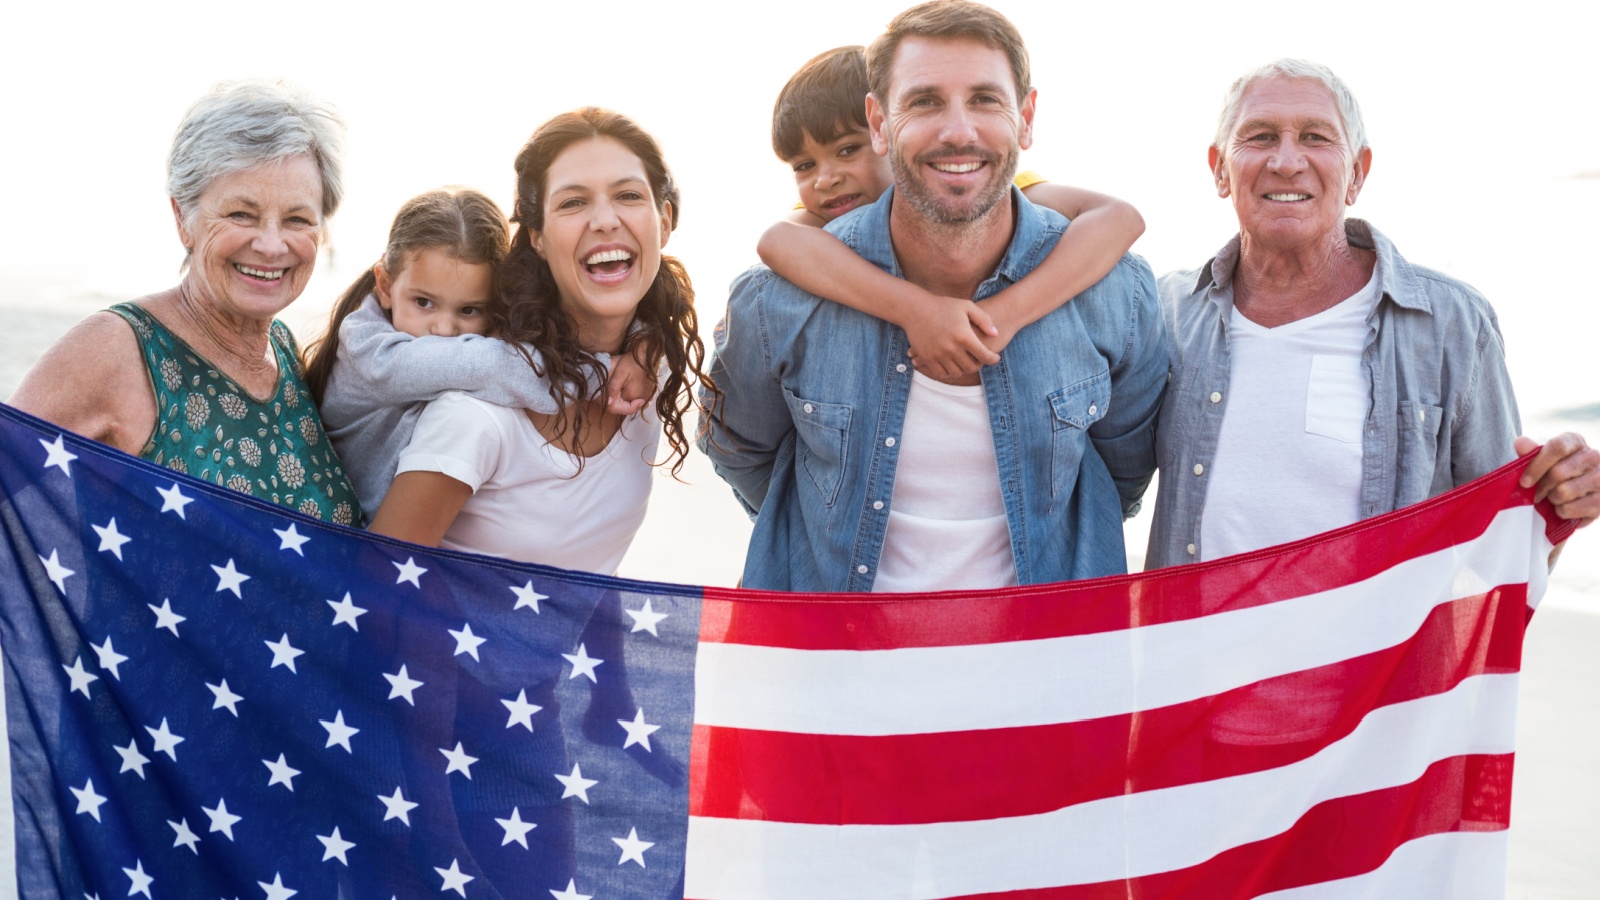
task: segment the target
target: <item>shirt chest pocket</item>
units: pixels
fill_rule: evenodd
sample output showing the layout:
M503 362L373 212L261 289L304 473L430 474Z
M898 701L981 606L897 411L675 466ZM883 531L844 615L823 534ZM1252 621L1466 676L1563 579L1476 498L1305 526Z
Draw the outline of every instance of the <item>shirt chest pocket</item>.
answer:
M805 399L784 388L783 395L796 429L797 443L796 452L797 462L818 492L826 506L831 507L837 498L848 455L848 445L852 411L848 405Z
M1360 443L1368 405L1368 383L1359 357L1353 356L1319 354L1312 356L1306 399L1305 431L1346 443Z
M1052 497L1067 496L1075 487L1078 472L1088 437L1088 428L1106 414L1110 391L1109 372L1101 373L1050 394L1048 399L1052 416L1052 466L1051 475Z

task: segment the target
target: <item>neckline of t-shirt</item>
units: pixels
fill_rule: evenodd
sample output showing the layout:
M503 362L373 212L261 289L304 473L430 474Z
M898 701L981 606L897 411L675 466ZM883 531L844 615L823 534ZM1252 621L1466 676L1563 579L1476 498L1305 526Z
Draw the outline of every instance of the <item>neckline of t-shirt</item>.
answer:
M919 371L913 370L913 385L930 390L947 396L959 398L969 398L982 395L983 387L981 383L976 385L952 385L937 380Z
M1348 316L1354 318L1353 311L1360 307L1362 320L1377 300L1377 272L1375 267L1373 273L1365 285L1344 299L1326 309L1307 317L1273 327L1265 326L1252 320L1238 309L1236 305L1232 307L1230 319L1233 325L1254 334L1269 336L1282 335L1286 336L1317 328Z

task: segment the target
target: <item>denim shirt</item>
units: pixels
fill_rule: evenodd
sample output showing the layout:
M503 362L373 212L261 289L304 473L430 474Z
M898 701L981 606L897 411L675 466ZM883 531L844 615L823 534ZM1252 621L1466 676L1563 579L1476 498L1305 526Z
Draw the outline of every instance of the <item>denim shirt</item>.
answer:
M711 377L726 393L698 442L756 522L744 571L744 587L807 591L868 591L873 585L884 540L912 374L905 333L896 326L802 291L764 267L753 268L735 280L725 321L718 329ZM1116 574L1126 570L1121 520L1134 512L1155 468L1154 426L1166 375L1167 344L1148 265L1126 255L1104 280L1020 332L981 376L1018 581L1025 584ZM988 297L1025 276L1049 252L1069 223L1053 212L1036 207L1012 189L1016 215L1012 240L996 271L978 288L977 299ZM831 223L828 229L868 261L901 278L888 230L892 190L871 206Z
M1370 317L1361 363L1371 391L1363 430L1360 517L1367 518L1409 505L1457 487L1510 461L1520 424L1496 317L1488 302L1469 285L1404 260L1387 238L1362 220L1346 219L1345 228L1350 245L1375 250L1378 302ZM1161 412L1158 450L1162 472L1147 556L1147 569L1192 562L1201 557L1201 525L1210 473L1229 393L1230 358L1228 328L1240 242L1237 236L1202 269L1167 274L1160 281L1161 304L1172 336L1171 379Z

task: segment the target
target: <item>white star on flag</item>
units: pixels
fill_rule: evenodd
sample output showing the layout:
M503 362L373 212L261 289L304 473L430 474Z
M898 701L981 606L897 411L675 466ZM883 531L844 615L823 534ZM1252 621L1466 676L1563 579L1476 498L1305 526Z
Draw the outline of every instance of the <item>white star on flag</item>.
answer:
M309 541L309 537L300 535L295 524L291 522L286 529L273 529L274 533L280 538L280 550L291 550L304 557L302 547Z
M386 810L383 822L396 817L409 827L409 811L417 807L417 803L405 800L402 794L401 788L397 786L392 797L386 797L378 794L378 798L385 806Z
M105 526L92 525L93 530L99 535L100 539L98 550L102 552L109 551L120 561L123 559L122 548L125 544L132 542L130 538L120 533L116 526L116 520L113 516Z
M623 750L636 744L643 746L647 752L653 752L650 744L649 735L658 730L662 726L645 723L643 709L638 707L634 720L616 720L627 732Z
M177 625L188 618L178 614L170 608L170 598L163 598L163 603L160 607L150 604L145 605L157 616L155 628L167 628L174 636L179 636Z
M285 754L281 753L276 762L263 759L263 764L267 766L272 774L267 786L283 785L292 793L294 789L292 779L301 773L300 770L295 769L287 763Z
M76 574L75 570L66 569L59 561L58 551L53 549L49 557L39 556L39 560L46 568L47 577L55 583L61 593L65 595L65 578Z
M113 647L111 639L108 635L102 646L91 645L97 656L99 667L110 672L113 677L120 681L119 667L121 663L126 662L129 658L116 652Z
M270 667L286 666L291 672L297 674L295 659L305 653L290 644L286 632L280 638L280 642L263 641L272 650L273 660Z
M142 860L136 860L136 867L132 869L122 868L123 873L130 878L131 884L128 894L129 898L141 893L148 898L152 897L149 889L153 882L153 878L144 872L142 868Z
M342 746L348 753L353 753L350 742L350 738L361 730L346 725L343 719L342 710L338 710L334 721L319 721L329 734L325 749L337 745Z
M524 608L531 608L536 614L540 612L539 601L549 597L534 590L530 579L523 587L511 586L510 590L516 594L518 599L514 605L513 610Z
M72 666L62 666L69 676L70 684L69 692L74 691L80 692L86 697L90 696L88 686L94 681L99 680L99 676L93 674L84 669L81 654Z
M526 702L526 692L523 688L515 700L503 700L499 701L511 712L506 727L510 728L520 724L531 732L534 730L530 720L532 716L542 710L541 706Z
M228 685L227 680L223 679L218 685L206 684L207 688L214 694L215 700L212 709L218 709L225 708L237 718L238 716L237 703L244 698L231 690Z
M577 892L575 886L575 880L570 879L567 888L563 891L550 890L550 894L557 900L592 900L592 895L584 895Z
M423 682L412 679L408 676L407 667L403 665L397 674L384 673L384 678L391 684L391 690L387 699L404 698L410 705L415 706L413 693L416 688L423 686Z
M210 832L223 832L231 842L234 838L232 831L233 825L241 821L242 817L231 814L226 807L225 798L219 798L216 808L207 808L202 806L202 810L210 819Z
M610 838L621 848L622 853L618 863L619 866L631 860L635 861L642 867L647 867L643 858L643 852L654 846L654 842L646 842L639 840L636 828L630 828L630 832L627 838Z
M122 765L119 774L134 771L141 779L145 779L144 766L150 762L149 758L143 755L137 747L136 740L131 738L126 748L113 745L115 750L122 759Z
M510 817L504 819L496 818L496 822L504 829L505 834L502 847L515 841L527 850L529 846L526 839L527 832L537 827L536 823L524 822L520 817L519 807L514 807Z
M234 560L230 558L224 567L213 565L211 567L218 577L219 581L216 591L221 592L225 590L233 592L238 598L242 599L242 593L240 589L244 581L250 580L251 576L238 572L235 567Z
M568 775L555 774L554 777L563 784L564 790L561 799L565 799L569 797L579 797L586 805L590 803L587 793L587 789L598 784L597 780L583 778L580 766L575 762L572 773Z
M281 873L275 873L274 883L258 882L258 886L265 890L265 900L288 900L299 892L283 885L281 878Z
M346 592L341 601L325 600L335 613L333 627L345 623L354 631L359 631L357 617L366 613L366 609L353 604L350 594Z
M416 565L413 557L408 557L407 561L403 564L391 562L399 571L396 584L404 583L408 581L420 590L420 576L429 570Z
M176 822L170 820L166 822L175 832L174 848L181 846L187 847L196 855L198 855L197 845L201 839L188 827L186 818Z
M47 459L43 467L47 469L53 466L58 468L70 478L71 477L70 462L79 458L65 448L63 435L58 435L54 442L48 442L39 438L39 442L47 451Z
M585 644L580 644L576 654L563 654L563 658L573 665L573 671L569 676L569 680L574 679L582 675L588 677L593 683L599 683L594 669L599 665L603 664L604 660L587 656Z
M465 653L469 655L476 661L481 661L477 650L486 640L473 634L469 623L465 623L460 631L447 629L448 633L456 639L456 648L453 655L461 655Z
M165 752L175 763L176 759L175 749L177 744L184 742L185 738L175 735L169 729L167 720L164 716L158 729L146 726L146 730L151 736L153 744L153 752Z
M98 794L95 790L91 779L86 781L84 788L69 788L71 792L78 800L77 814L87 813L93 817L97 822L101 822L100 807L107 802L107 798Z
M637 611L624 608L625 612L635 621L630 633L636 633L640 631L647 631L654 636L660 637L656 627L662 620L668 617L669 614L654 612L651 599L647 597L644 601L643 607Z
M443 878L443 884L440 891L455 890L460 896L465 897L465 885L474 879L474 877L461 872L459 868L458 859L453 859L449 869L435 867L435 871Z
M467 779L471 780L470 766L480 760L464 752L462 744L459 740L453 750L440 747L440 751L448 761L445 775L455 772L463 773Z
M348 867L348 861L346 855L347 851L354 848L356 844L342 838L339 827L335 827L329 836L317 835L318 840L322 842L325 848L325 852L322 861L327 861L335 858Z
M175 482L169 489L157 489L163 500L162 513L170 512L176 512L180 518L186 520L186 514L185 507L194 500L183 494L179 485Z

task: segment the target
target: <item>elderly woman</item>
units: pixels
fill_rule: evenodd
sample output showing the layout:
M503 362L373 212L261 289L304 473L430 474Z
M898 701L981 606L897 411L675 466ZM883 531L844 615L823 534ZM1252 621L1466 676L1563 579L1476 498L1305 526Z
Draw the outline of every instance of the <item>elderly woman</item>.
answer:
M1357 103L1347 86L1323 65L1284 59L1243 75L1229 90L1208 159L1216 190L1235 205L1241 232L1199 270L1169 274L1161 280L1161 299L1174 338L1169 389L1161 412L1158 453L1162 476L1146 564L1153 568L1226 556L1312 535L1426 499L1486 473L1535 446L1522 437L1494 311L1482 296L1462 282L1408 262L1378 230L1343 213L1360 193L1373 160ZM1600 455L1575 434L1552 439L1523 476L1567 518L1589 521L1600 511Z
M42 356L10 400L16 407L147 460L338 523L359 522L359 507L300 374L297 349L288 329L273 317L298 297L312 274L326 222L340 203L342 121L330 106L281 84L253 82L223 86L191 107L175 136L168 163L168 189L179 238L187 253L178 286L98 313L77 325Z

